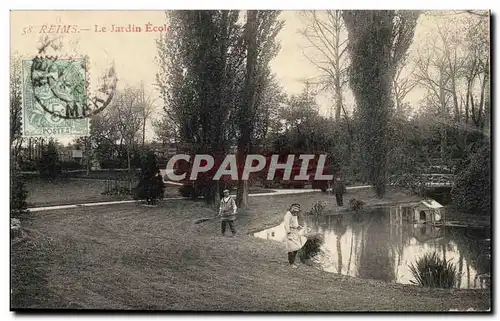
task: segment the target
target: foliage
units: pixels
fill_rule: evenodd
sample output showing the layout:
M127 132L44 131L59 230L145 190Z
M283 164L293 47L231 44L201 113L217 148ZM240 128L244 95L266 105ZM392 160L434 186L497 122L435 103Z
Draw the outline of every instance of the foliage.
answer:
M363 201L353 198L349 200L349 209L354 212L354 219L357 221L361 221L362 219L362 210L365 204Z
M22 91L21 72L21 60L17 56L11 57L10 66L10 146L15 141L21 139L21 128L22 124L21 122L22 112L21 89Z
M415 60L415 73L419 86L426 90L426 95L423 101L423 106L432 118L434 136L440 144L439 155L444 161L450 155L454 158L466 157L471 142L477 139L478 133L489 136L490 110L490 44L489 17L478 15L472 12L463 12L466 14L449 17L435 17L436 28L431 37L420 43Z
M417 259L416 263L409 266L412 274L415 279L412 283L427 287L449 288L453 288L456 284L458 277L459 277L455 265L449 261L440 258L436 252L425 254L422 258Z
M17 170L11 167L10 178L10 213L11 217L18 217L23 214L27 213L27 205L26 201L28 194L23 178Z
M280 100L281 89L270 72L268 64L280 48L272 41L281 28L282 23L276 21L279 11L268 11L248 12L247 17L255 16L251 37L249 37L249 24L243 25L241 18L241 12L237 10L212 10L208 11L173 11L167 13L170 31L157 41L159 70L156 81L164 103L164 119L156 122L156 134L162 142L175 142L191 153L210 152L216 155L225 155L231 146L240 141L238 145L263 144L269 130L272 125L273 109ZM206 181L208 185L200 187L204 195L210 196L206 201L211 201L218 197L216 188ZM202 185L201 181L196 185Z
M163 178L160 179L157 175L159 172L158 162L157 161L156 156L153 151L148 151L145 155L142 162L141 166L140 179L138 184L134 190L134 198L137 199L146 200L149 202L154 202L158 199L163 197L165 187L163 182Z
M324 202L318 202L314 204L310 212L309 213L314 216L316 217L324 214L325 208L326 207L326 203Z
M362 149L362 157L369 181L374 187L378 197L384 197L386 186L387 152L389 147L387 141L389 113L392 108L392 81L395 74L396 68L404 57L412 41L417 19L419 13L388 11L344 11L343 16L345 25L349 35L348 45L351 63L349 71L349 81L355 97L359 114Z
M91 153L92 157L100 162L102 168L111 168L107 163L114 163L113 168L134 168L140 166L139 146L144 137L145 124L150 117L152 109L151 99L145 95L145 91L143 87L129 87L116 92L113 100L106 109L91 118L90 137L81 137L75 140L75 145L84 148Z
M164 102L165 115L172 119L178 131L180 142L192 144L193 152L202 149L217 151L224 148L224 143L234 137L229 124L240 90L242 66L244 55L241 36L242 26L238 23L239 11L175 11L167 12L167 17L169 21L170 32L157 42L159 70L157 77L157 84Z
M340 136L335 135L334 127L330 121L319 115L318 108L314 95L307 88L299 95L292 95L287 98L286 104L278 110L278 116L280 120L279 125L269 137L270 147L273 152L282 153L332 153L335 145L335 138Z
M210 153L224 155L235 140L236 106L241 104L241 93L244 81L243 73L244 69L245 51L242 25L239 21L240 11L207 10L205 11L176 11L166 12L169 23L169 32L157 41L159 71L157 75L157 84L164 103L164 117L170 118L159 123L157 127L157 136L167 135L174 133L179 144L190 153ZM207 202L215 201L217 192L207 199ZM168 141L171 137L162 137L161 141Z
M365 204L363 201L354 198L349 200L349 206L350 210L357 212L358 212L362 209Z
M297 252L298 256L302 262L306 262L321 253L322 249L322 245L324 244L324 239L322 235L323 234L318 233L317 234L309 235L306 242L302 248Z
M83 168L83 167L79 162L73 161L63 161L59 162L59 166L60 165L62 170L79 170Z
M460 211L481 215L490 215L491 213L491 165L491 151L490 146L486 145L471 155L464 166L464 169L457 174L455 184L452 190L452 200Z
M116 196L127 195L131 195L131 192L127 187L123 186L115 186L108 189L101 193L101 195L109 195Z
M243 49L247 51L244 78L244 85L241 92L241 98L240 103L237 109L237 131L238 161L242 163L247 155L252 152L252 145L256 143L254 138L256 117L261 111L258 104L263 102L257 97L262 97L263 89L265 88L266 80L271 75L269 64L279 51L280 45L275 39L277 35L283 26L283 22L276 20L281 12L274 10L251 10L246 12L246 22L242 36L243 44ZM245 209L248 204L248 181L239 180L237 189L236 202L239 208Z
M180 196L188 198L194 198L198 197L199 193L195 190L195 188L194 184L183 184L183 185L179 187L178 192Z
M55 144L53 141L49 141L49 142L45 149L39 162L38 168L40 175L41 179L51 179L49 180L56 179L61 173L61 167L59 163L59 155Z

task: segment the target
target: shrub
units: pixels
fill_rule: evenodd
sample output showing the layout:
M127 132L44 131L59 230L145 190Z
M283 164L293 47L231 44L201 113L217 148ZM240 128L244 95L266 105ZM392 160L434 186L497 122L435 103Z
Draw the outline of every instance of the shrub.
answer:
M126 187L122 186L115 186L101 193L103 195L111 195L115 196L130 195L132 194L130 190Z
M365 204L363 201L352 198L349 202L349 207L351 211L353 211L357 212L361 211L361 210Z
M194 186L191 184L185 184L181 186L180 186L178 190L179 195L183 197L189 198L192 197L195 190Z
M350 199L349 204L349 209L354 212L354 219L357 221L361 221L363 217L362 212L362 210L365 204L363 201L356 199L352 198L354 199Z
M489 146L483 146L469 158L461 171L457 174L455 183L451 193L452 199L458 210L468 213L487 215L491 213L491 151Z
M19 163L19 167L20 171L30 171L30 172L39 170L38 169L37 166L37 162L32 160L28 160L24 161L25 160L20 160Z
M321 247L324 243L324 239L320 233L308 236L307 240L303 247L299 250L298 255L302 263L313 258L321 252Z
M204 197L206 202L209 203L213 200L214 193L217 186L215 181L207 181L199 180L195 182L188 182L179 187L178 192L181 197L196 199L200 196ZM235 184L231 182L227 182L219 181L219 198L223 198L223 191L226 189L232 190L236 188Z
M314 204L309 214L312 215L316 217L324 214L325 207L325 202L318 202Z
M59 162L61 169L66 170L78 170L83 169L83 167L80 163L73 161L61 161L63 162Z
M142 161L141 166L140 178L139 182L137 186L134 190L134 198L141 200L146 200L150 203L154 203L158 199L163 197L164 189L163 179L161 177L157 176L159 172L159 169L155 154L149 150L146 154Z
M122 169L127 168L127 164L120 159L116 160L110 159L100 160L100 168L103 169Z
M409 281L412 283L427 287L450 288L454 287L457 281L458 276L456 266L450 262L440 258L439 257L436 252L426 254L417 260L415 265L413 264L410 265L410 270L416 281Z
M43 179L54 179L58 177L62 172L61 167L59 163L59 156L55 145L53 142L49 142L47 149L43 153L41 158L39 162L39 167L40 177Z
M21 176L17 171L13 170L10 176L10 211L11 217L18 217L23 214L27 213L27 205L26 201L28 193L25 187L24 181Z

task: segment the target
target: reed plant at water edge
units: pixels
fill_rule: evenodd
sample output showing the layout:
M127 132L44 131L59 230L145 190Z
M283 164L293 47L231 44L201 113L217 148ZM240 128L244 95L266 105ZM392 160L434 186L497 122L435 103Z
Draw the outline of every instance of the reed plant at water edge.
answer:
M416 281L410 280L411 283L427 287L448 288L452 288L456 285L458 277L456 266L449 261L440 258L436 252L425 254L422 258L417 259L416 263L410 265L410 270Z

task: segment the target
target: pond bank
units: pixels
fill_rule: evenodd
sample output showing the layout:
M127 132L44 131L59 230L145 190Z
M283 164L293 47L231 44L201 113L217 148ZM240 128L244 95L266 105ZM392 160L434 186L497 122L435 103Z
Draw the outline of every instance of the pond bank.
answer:
M67 211L60 210L34 213L29 227L38 233L32 235L37 242L42 235L51 242L39 250L49 252L42 263L35 257L24 263L39 267L37 283L27 285L23 291L15 293L20 303L35 290L46 294L30 305L36 308L68 308L77 303L79 308L108 309L155 309L175 311L191 310L218 311L446 311L452 309L465 309L486 310L490 308L490 292L483 290L449 290L431 289L360 279L322 272L302 265L296 270L291 270L286 261L286 253L280 244L245 235L252 229L263 229L266 224L279 223L291 203L299 202L306 211L319 201L335 202L333 197L319 192L313 193L249 198L249 211L239 214L236 223L237 237L220 237L220 222L212 221L197 225L193 224L196 219L213 215L213 211L200 202L181 200L163 203L154 209L126 204L91 208L78 208Z
M319 192L308 194L296 199L301 205L303 215L310 211L313 205L321 201L324 206L324 215L332 215L353 214L354 212L349 209L349 200L354 199L365 202L363 208L369 208L382 207L402 204L417 203L424 198L413 195L399 189L393 188L389 188L384 199L377 198L371 187L364 187L362 188L348 188L343 200L344 206L340 207L336 204L335 195L328 193L321 193ZM282 202L275 203L273 199L269 199L268 204L272 206L270 211L271 215L267 217L265 222L262 222L262 226L256 226L250 225L247 232L251 234L280 224L287 210L289 205L282 204ZM290 200L290 204L296 201ZM281 208L277 209L278 203Z
M298 201L302 206L302 213L303 215L309 212L315 203L322 202L324 206L324 210L323 215L351 215L356 213L350 209L349 201L353 199L362 201L364 204L362 208L366 210L393 207L401 205L406 205L408 206L415 205L426 198L415 195L408 191L405 191L398 188L389 188L384 198L382 199L377 198L371 187L360 187L348 188L347 192L344 196L342 208L336 205L335 195L328 193L321 193L317 192L305 195ZM447 223L459 226L483 227L490 228L491 218L488 216L480 216L461 213L449 206L445 206L445 219ZM265 222L263 228L251 226L248 231L249 235L275 226L281 223L283 214L286 213L287 207L285 206L277 217L270 217L270 222ZM273 203L271 198L270 203Z

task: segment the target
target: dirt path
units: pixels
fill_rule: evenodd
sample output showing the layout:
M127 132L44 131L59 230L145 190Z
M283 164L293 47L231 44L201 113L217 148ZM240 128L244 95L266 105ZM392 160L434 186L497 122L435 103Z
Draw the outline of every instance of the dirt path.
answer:
M122 204L111 206L83 207L34 213L30 228L35 231L42 251L47 253L42 264L33 257L29 263L31 270L42 271L44 281L25 286L22 290L44 293L30 303L32 307L44 308L143 309L184 310L251 311L445 311L452 309L489 309L491 295L485 290L432 290L409 286L357 279L323 272L304 266L296 270L290 269L286 263L286 254L281 244L255 238L247 234L251 230L280 221L289 203L298 201L307 209L319 200L326 200L323 193L270 196L264 201L260 197L250 199L250 211L240 215L237 222L238 235L234 238L220 236L219 223L213 222L197 225L193 224L194 219L214 214L201 203L179 200L165 203L156 208L147 208L132 204ZM17 293L13 307L27 306L22 297L28 293Z

